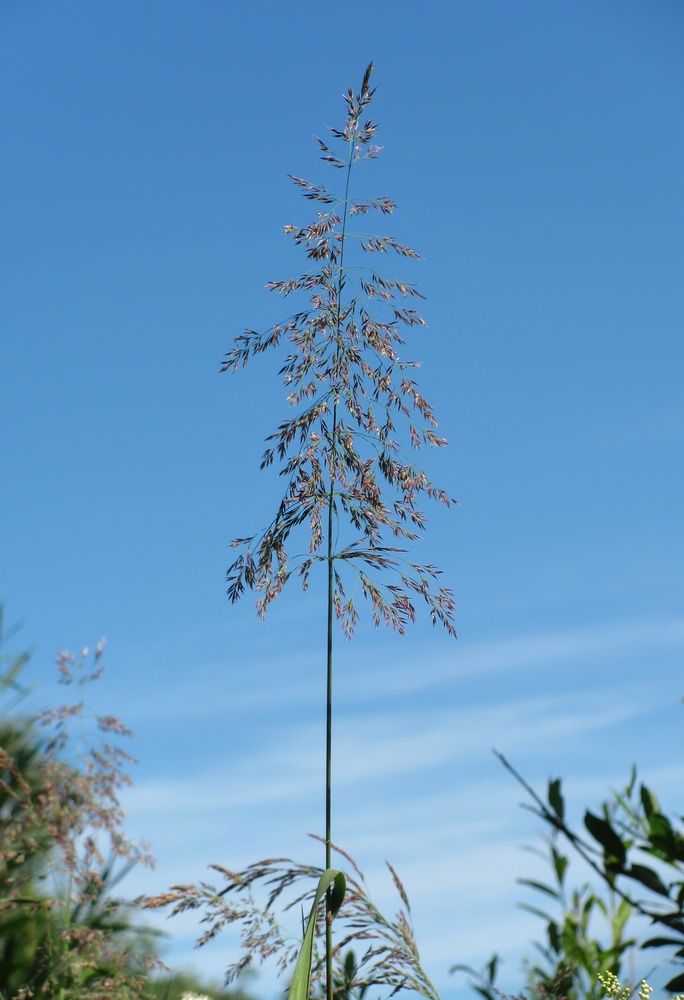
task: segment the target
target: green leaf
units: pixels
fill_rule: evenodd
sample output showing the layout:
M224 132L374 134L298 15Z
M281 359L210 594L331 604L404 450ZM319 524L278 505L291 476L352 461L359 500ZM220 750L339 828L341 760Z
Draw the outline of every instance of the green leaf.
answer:
M550 947L555 954L559 954L561 951L561 937L557 923L551 921L547 926L547 933L549 940Z
M650 837L653 845L666 850L671 845L673 838L672 827L668 818L659 812L654 812L648 817Z
M563 822L564 814L564 800L561 791L561 779L556 779L549 782L548 789L548 800L551 807L560 821Z
M499 957L497 953L493 953L491 960L485 965L485 970L487 973L488 981L489 985L493 984L495 980L499 961Z
M680 833L676 832L674 834L674 845L672 853L677 861L684 861L684 838Z
M684 974L679 974L672 979L665 985L664 989L669 991L673 993L677 993L683 989L684 989Z
M554 868L560 886L562 886L566 870L569 863L568 858L560 853L553 845L551 851L552 860Z
M637 773L635 764L632 764L630 775L630 780L625 788L625 792L628 797L631 797L632 793L636 780Z
M605 904L599 897L589 894L581 908L581 915L583 919L583 926L587 926L594 906L597 905L602 910L605 916L606 910Z
M19 688L16 679L20 672L28 662L31 654L25 653L14 658L14 662L7 672L0 677L0 691L4 691L7 688Z
M628 900L622 899L613 918L613 933L614 937L620 936L623 932L624 928L632 913L632 905Z
M670 938L666 937L654 937L643 942L641 948L667 946L674 945L681 946L682 942L681 939Z
M552 922L552 917L548 914L541 910L530 905L523 903L518 903L516 907L539 917L548 922Z
M585 825L590 834L599 842L604 849L606 860L615 861L620 865L624 863L626 851L622 840L612 827L609 822L587 811L584 818Z
M518 884L527 886L549 895L555 899L559 899L560 895L558 892L542 883L528 879L516 879Z
M640 797L645 814L648 820L654 814L659 812L659 804L655 795L648 787L642 784L640 788Z
M624 873L644 885L652 891L665 896L669 898L669 891L655 871L643 865L634 864Z
M331 910L333 918L337 913L343 901L346 889L346 880L344 875L341 871L334 869L327 869L320 877L315 897L311 909L301 948L296 963L288 995L288 1000L309 1000L313 954L313 946L316 923L316 915L319 904L330 887L331 891Z

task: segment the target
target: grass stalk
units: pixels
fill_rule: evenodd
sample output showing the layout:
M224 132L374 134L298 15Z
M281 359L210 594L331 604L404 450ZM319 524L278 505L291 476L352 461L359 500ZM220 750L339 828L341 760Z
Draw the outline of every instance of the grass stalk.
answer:
M405 448L444 447L431 406L420 394L412 374L418 363L403 359L404 330L425 327L424 319L408 303L421 297L414 284L393 278L384 267L387 254L417 260L418 254L389 235L378 236L357 222L370 214L391 217L396 205L387 196L351 201L350 192L351 169L363 159L376 159L382 148L373 144L377 126L366 114L375 92L369 84L373 66L367 65L360 92L346 91L347 116L343 130L328 130L347 147L343 156L317 136L321 158L344 177L344 192L289 175L307 200L317 203L317 216L309 226L286 225L285 231L307 255L307 270L295 278L267 282L267 288L286 298L295 293L307 294L310 305L260 333L250 328L236 338L221 370L238 371L253 357L287 342L289 350L280 370L294 413L268 437L260 468L278 463L287 485L272 521L254 535L232 540L238 554L227 571L229 599L237 602L247 588L257 591L256 609L262 618L294 573L306 591L312 572L324 562L327 587L326 630L325 869L332 868L332 814L333 632L337 622L350 639L360 616L355 601L357 591L370 605L374 625L385 624L402 635L416 617L416 602L426 603L431 620L455 636L453 594L438 583L440 572L433 564L419 565L407 559L404 544L418 541L426 522L419 504L421 495L449 506L452 501L406 453ZM332 897L326 894L326 1000L333 1000ZM286 552L293 535L308 534L308 549L293 559ZM407 433L400 444L399 423Z
M341 303L344 284L344 256L351 171L354 160L355 135L349 139L350 150L347 166L343 212L340 239L340 256L337 288L334 336L336 346L333 370L332 432L330 450L330 486L327 499L327 650L326 677L326 768L325 791L325 869L332 868L332 755L333 684L334 600L334 540L336 461L336 447L338 404L336 373L339 367L342 337L341 314ZM332 889L328 889L326 896L326 1000L333 1000Z

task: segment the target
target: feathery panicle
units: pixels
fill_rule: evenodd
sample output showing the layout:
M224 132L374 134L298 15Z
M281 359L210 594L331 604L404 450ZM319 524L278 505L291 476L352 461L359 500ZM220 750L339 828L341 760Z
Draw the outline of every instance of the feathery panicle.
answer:
M223 364L222 371L237 371L255 355L287 345L280 372L293 412L267 440L261 469L277 464L286 486L274 518L258 534L232 542L239 553L228 569L228 594L233 603L249 588L258 591L257 611L263 617L294 571L305 589L316 563L334 561L334 613L350 636L359 617L347 576L356 577L356 587L371 604L373 621L401 632L416 618L416 602L424 602L432 619L454 634L454 603L451 591L438 585L439 570L405 561L406 545L418 539L425 526L425 516L419 505L423 496L447 505L453 502L405 452L401 436L411 450L444 446L431 405L423 398L411 373L419 365L403 358L405 332L426 326L418 312L404 303L423 298L413 284L388 275L382 258L392 255L415 260L419 254L390 236L352 229L351 223L373 214L385 217L394 213L394 202L385 196L352 201L349 194L351 169L361 160L376 158L381 148L373 144L378 125L364 115L376 92L369 87L373 64L368 65L358 94L349 89L345 97L347 116L343 130L329 129L341 151L316 138L323 161L347 172L344 192L291 176L306 199L321 206L314 220L306 226L287 225L285 231L307 256L311 269L296 277L267 283L267 288L285 297L308 295L308 304L262 334L249 329L237 337ZM287 553L295 533L308 535L308 553L292 560ZM334 553L323 546L330 523L339 542Z
M173 886L169 892L143 901L146 908L171 908L171 915L189 911L200 911L203 929L196 946L204 946L232 923L240 926L241 954L226 970L226 983L232 982L255 962L260 963L275 958L279 975L292 970L300 944L296 915L309 904L322 869L283 858L258 861L238 873L215 864L210 866L224 881L220 889L209 883ZM351 856L333 844L333 850L346 860L353 874L347 876L347 896L335 921L341 932L334 953L336 976L340 976L351 946L358 948L359 960L354 962L352 994L360 996L370 986L386 987L391 995L401 989L411 990L430 1000L440 999L424 969L415 940L405 891L393 867L388 866L403 904L392 918L385 917L370 897L363 875ZM324 957L316 950L312 980L320 988L324 977ZM325 916L322 906L319 919L322 926ZM291 927L284 925L290 915Z

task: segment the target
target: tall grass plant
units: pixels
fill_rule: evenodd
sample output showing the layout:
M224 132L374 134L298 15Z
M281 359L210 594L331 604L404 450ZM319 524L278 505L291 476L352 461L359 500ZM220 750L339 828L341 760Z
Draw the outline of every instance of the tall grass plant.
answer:
M236 602L248 589L257 592L256 609L262 618L293 575L305 590L318 573L326 592L326 619L322 632L326 676L323 870L284 861L261 862L238 874L218 867L228 880L219 904L196 887L184 887L154 901L157 905L172 904L176 909L209 905L210 937L226 922L244 920L248 945L261 957L279 949L281 964L295 960L294 986L307 996L311 973L318 973L312 936L317 920L316 905L325 883L325 975L327 1000L333 1000L335 954L341 960L341 945L333 946L332 921L338 909L348 922L344 943L385 934L391 922L383 922L362 885L352 877L350 903L343 907L344 876L333 866L333 699L335 624L350 639L359 619L359 599L367 601L373 622L403 634L423 604L432 620L455 636L453 594L439 583L440 571L433 565L414 562L407 551L425 530L424 498L450 506L448 493L434 485L412 455L423 447L445 447L431 406L421 394L413 375L419 364L406 358L404 337L423 330L425 322L415 307L423 297L414 284L387 271L390 256L409 262L419 254L386 233L369 229L369 219L392 217L396 206L388 196L358 197L353 180L362 161L377 159L381 148L374 143L378 125L367 115L374 98L371 63L356 94L350 87L345 96L346 119L341 129L331 128L329 139L315 137L322 160L337 174L339 185L318 184L292 175L292 181L317 211L314 219L303 226L288 224L284 230L306 257L306 269L298 276L268 283L268 288L294 304L288 316L262 333L250 329L237 337L221 368L234 373L263 352L278 351L290 414L268 438L260 468L277 467L286 487L272 520L255 533L232 541L235 557L227 572L229 600ZM408 922L408 900L399 880L395 880L404 904L399 924L390 932L403 942L398 948L383 946L358 964L375 978L354 984L408 985L432 997L434 991L426 977L407 971L420 966ZM319 887L299 957L289 951L271 919L271 906L285 886L317 874ZM262 910L252 902L245 910L223 908L227 893L251 890L255 882L271 878L277 886Z

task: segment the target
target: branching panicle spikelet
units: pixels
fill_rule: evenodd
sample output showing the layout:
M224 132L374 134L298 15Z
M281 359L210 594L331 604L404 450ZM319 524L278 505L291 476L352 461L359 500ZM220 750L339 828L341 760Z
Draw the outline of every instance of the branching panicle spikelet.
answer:
M454 601L450 590L430 587L437 577L432 567L402 566L403 543L415 542L425 527L425 514L417 507L422 495L448 505L453 501L400 452L397 422L405 423L411 449L446 446L446 440L436 434L435 414L408 373L418 364L402 359L403 330L426 326L418 311L402 306L398 300L424 298L412 283L400 281L362 259L390 253L417 260L418 253L389 236L350 230L349 221L371 215L391 216L396 206L386 195L356 201L297 176L289 175L306 199L322 206L309 226L287 225L284 229L315 267L296 278L269 282L266 287L280 295L309 294L309 305L261 334L249 329L237 338L221 369L234 372L256 356L287 341L291 348L279 371L296 414L283 422L269 438L261 463L262 470L277 461L287 485L274 519L258 535L232 543L240 552L228 569L228 596L236 602L247 588L258 590L257 610L263 616L295 569L306 588L313 565L331 558L321 550L326 504L333 504L339 548L332 556L340 565L356 572L362 593L371 601L373 620L403 632L407 623L415 619L414 596L426 601L431 618L453 633ZM339 170L378 155L381 148L372 144L378 125L364 116L376 90L370 88L371 64L356 95L350 88L344 97L348 117L343 130L329 129L332 137L346 145L349 156L339 157L327 142L315 137L323 160ZM351 636L359 616L353 601L345 600L339 571L334 608L346 634ZM311 534L307 555L290 568L287 549L293 530L303 527ZM392 584L369 576L364 570L389 571L396 578ZM388 535L400 545L390 547L382 540ZM361 258L351 258L355 246Z
M147 908L170 908L171 914L200 910L205 929L197 941L198 947L206 944L228 925L240 926L241 953L226 973L226 983L232 982L251 964L275 957L279 974L290 970L296 959L299 944L295 930L286 928L283 922L289 914L296 914L310 899L322 869L281 858L259 861L238 873L216 864L211 866L226 882L220 889L209 883L173 886L169 892L144 901ZM352 873L347 875L348 891L335 923L340 926L340 938L335 948L335 961L338 972L345 956L345 950L354 945L360 949L360 958L354 971L353 992L359 995L370 986L384 986L392 992L404 987L432 1000L439 998L422 965L412 926L407 895L397 873L388 862L388 868L403 904L391 920L381 912L370 897L362 872L349 854L333 844L333 850L345 859ZM323 956L317 950L314 963L313 983L321 983L324 975ZM260 889L266 899L259 899ZM321 911L320 922L325 920Z

